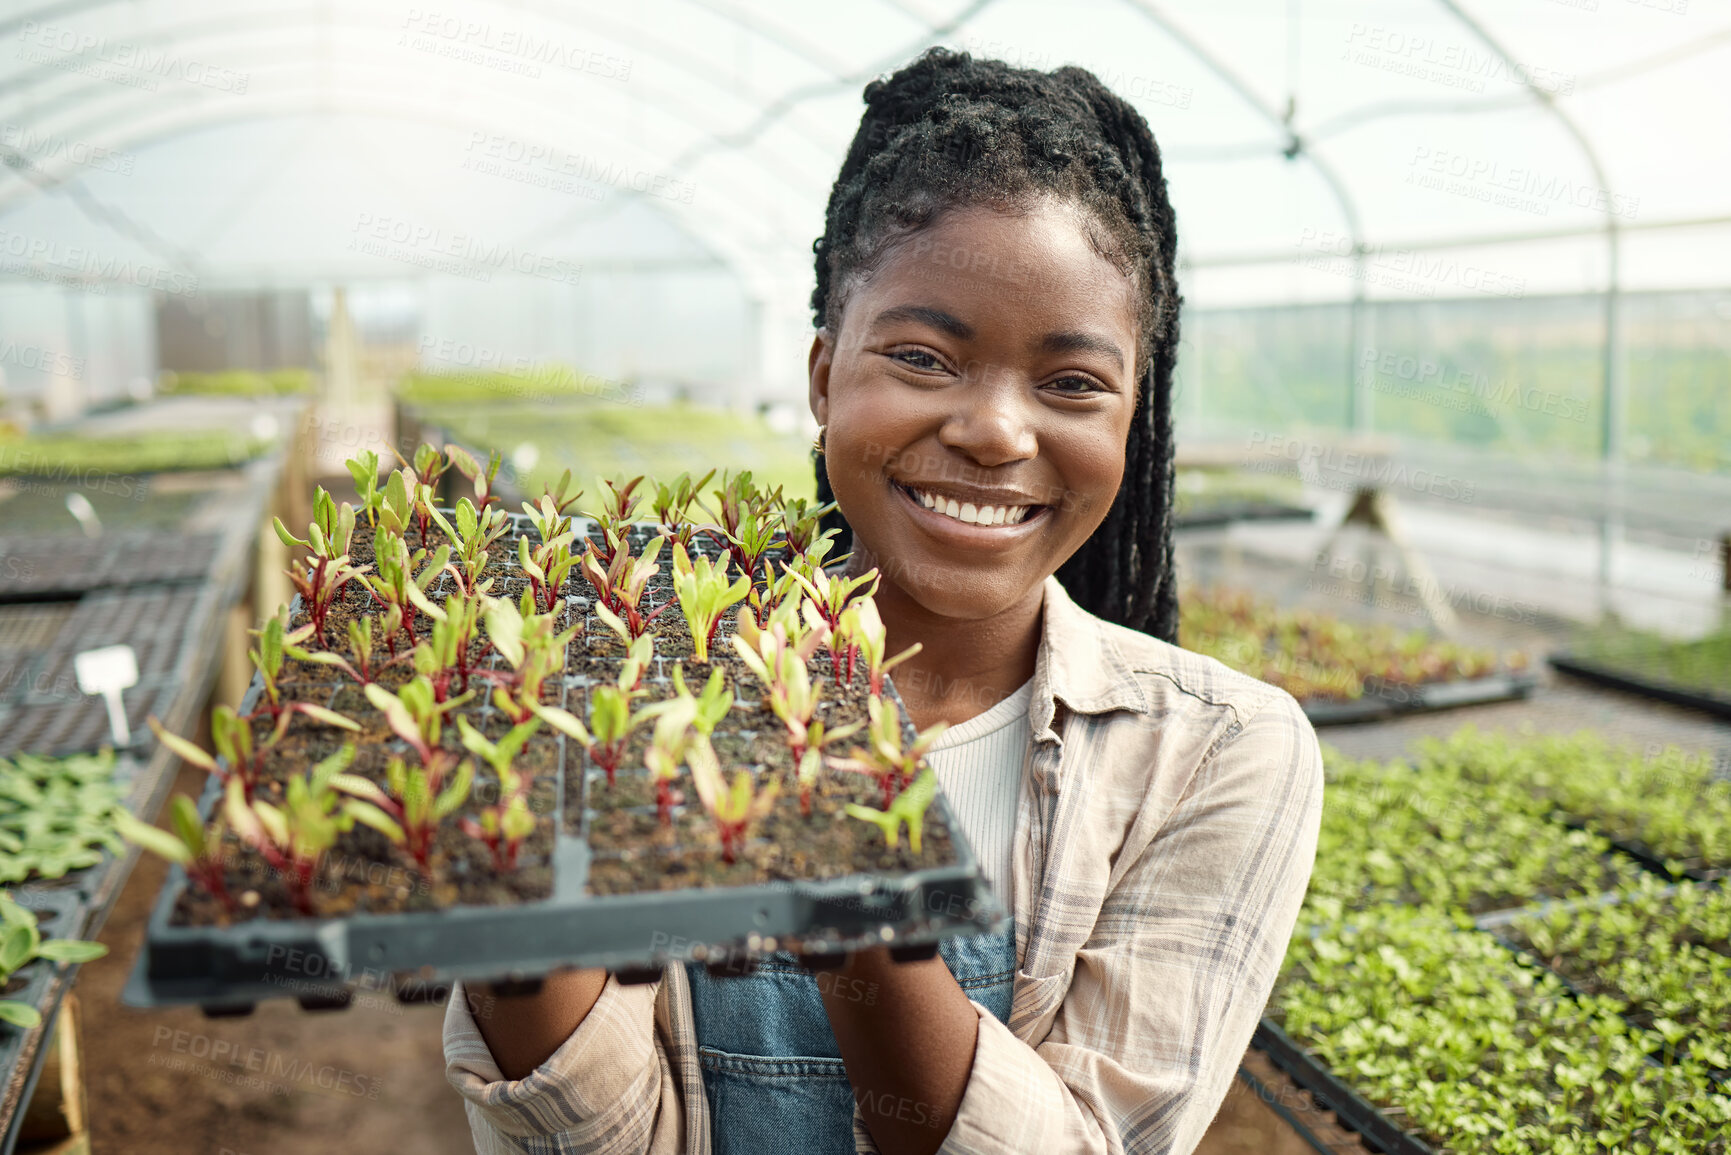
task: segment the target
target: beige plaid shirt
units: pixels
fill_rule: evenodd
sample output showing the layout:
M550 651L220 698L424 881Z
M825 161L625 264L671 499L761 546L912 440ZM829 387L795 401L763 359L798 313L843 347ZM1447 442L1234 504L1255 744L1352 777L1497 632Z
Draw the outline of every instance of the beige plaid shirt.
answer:
M1206 658L1088 615L1049 577L1030 713L1034 745L1016 816L1012 887L1019 964L1008 1026L982 1007L971 1075L942 1155L1192 1152L1219 1107L1269 995L1306 888L1315 851L1323 788L1321 757L1312 728L1291 696ZM710 1124L685 971L673 964L658 983L624 987L611 978L585 1021L542 1066L521 1081L504 1081L459 992L450 999L443 1033L448 1079L462 1093L479 1155L535 1155L710 1152ZM856 1110L854 1127L858 1152L877 1151Z

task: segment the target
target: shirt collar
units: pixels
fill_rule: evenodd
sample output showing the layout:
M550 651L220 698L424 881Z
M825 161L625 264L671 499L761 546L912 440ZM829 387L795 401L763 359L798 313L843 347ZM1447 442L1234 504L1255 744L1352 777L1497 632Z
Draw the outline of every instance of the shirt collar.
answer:
M1059 700L1072 712L1093 715L1122 709L1146 714L1151 708L1146 694L1106 623L1075 604L1054 575L1045 579L1042 634L1035 673L1030 715L1035 741L1057 741L1059 736L1051 729Z

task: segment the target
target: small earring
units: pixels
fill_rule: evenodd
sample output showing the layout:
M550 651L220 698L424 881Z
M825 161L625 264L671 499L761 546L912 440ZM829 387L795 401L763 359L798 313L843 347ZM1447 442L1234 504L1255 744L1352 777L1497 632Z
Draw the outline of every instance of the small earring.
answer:
M820 425L817 434L811 444L812 451L819 456L824 455L826 451L825 438L826 437L827 425Z

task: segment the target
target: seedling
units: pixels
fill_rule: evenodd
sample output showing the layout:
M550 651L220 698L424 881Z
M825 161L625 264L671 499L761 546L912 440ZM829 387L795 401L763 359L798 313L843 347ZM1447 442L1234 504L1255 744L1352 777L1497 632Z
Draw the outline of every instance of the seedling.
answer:
M373 617L360 617L347 622L347 634L353 662L334 652L305 650L285 642L285 652L298 660L334 667L341 670L359 685L363 686L376 680L378 671L402 659L403 655L389 659L376 668L372 662L373 639Z
M353 730L360 729L357 724L335 712L308 702L296 701L284 702L278 682L285 656L303 658L307 653L293 644L304 639L310 631L306 625L292 632L286 632L285 613L280 610L278 615L267 620L260 629L248 631L259 640L257 647L248 651L248 656L260 673L264 693L247 720L262 716L270 718L280 728L286 728L288 714L299 713L325 724Z
M312 917L311 887L319 866L339 835L352 828L356 820L376 824L377 818L369 808L343 796L334 786L354 757L355 747L352 741L314 766L309 774L289 778L281 808L261 799L247 800L237 780L231 779L225 789L223 815L239 839L263 856L267 864L285 880L295 907L301 913Z
M739 611L737 632L731 640L738 655L765 688L765 703L783 724L796 767L805 754L821 689L810 681L807 665L810 657L827 638L827 630L804 628L787 601L772 612L768 629L759 629L746 609Z
M898 847L900 826L907 825L909 849L916 855L921 854L924 813L937 792L938 784L935 772L927 766L882 811L854 803L846 804L847 815L876 824L883 832L886 844L891 849Z
M632 556L628 542L620 542L605 570L601 566L599 555L592 546L582 557L582 572L595 590L597 615L610 614L623 625L614 629L633 640L643 636L655 619L676 603L672 600L648 613L643 613L642 602L650 581L661 570L656 561L665 538L657 537L647 544L640 555Z
M375 562L377 574L363 577L377 603L388 611L386 625L385 636L392 655L397 653L396 632L403 631L411 648L419 642L413 625L415 609L419 609L430 617L436 616L426 592L446 564L449 554L449 545L441 545L429 558L426 549L420 549L411 554L404 540L382 524L375 536ZM415 570L424 560L427 564L417 574Z
M689 511L704 487L715 476L713 469L693 483L688 473L681 473L672 485L656 483L656 494L651 503L663 536L689 550L695 537L697 526L690 520Z
M657 713L655 705L634 712L630 705L638 695L632 681L633 673L623 669L616 684L595 686L590 693L590 721L587 727L574 715L560 708L537 705L529 707L533 714L580 743L588 750L592 759L604 772L610 789L614 784L630 735Z
M53 879L99 863L103 846L118 854L125 848L115 835L115 823L125 812L121 793L113 781L114 757L112 751L59 758L20 753L10 759L0 758L0 883L20 882L30 877Z
M596 520L603 533L604 543L602 548L603 564L611 565L614 556L626 543L629 530L642 499L636 492L646 478L640 476L629 480L617 478L600 482L606 496L596 512Z
M836 632L842 638L848 655L846 680L851 682L853 671L853 658L856 652L864 658L869 682L869 692L874 698L882 694L884 677L890 669L917 655L924 647L917 643L886 660L886 629L872 597L868 595L853 600L842 610Z
M514 870L521 844L534 830L535 818L528 804L529 777L516 770L513 764L528 739L542 724L537 717L515 726L497 743L491 742L460 715L457 721L463 745L492 768L498 780L498 799L483 809L478 820L466 817L460 823L464 831L487 845L501 871Z
M947 727L947 723L938 723L918 733L911 744L904 746L901 714L894 701L889 698L868 698L867 748L855 747L847 758L834 760L831 764L838 768L871 774L878 779L882 793L883 809L888 812L893 798L911 782L920 770L926 752Z
M260 743L255 744L251 722L270 713L265 705L244 717L225 704L213 708L210 725L213 745L222 762L193 743L166 730L153 714L146 720L159 741L183 760L218 777L226 785L230 779L238 782L245 798L250 801L262 775L265 756L281 742L293 717L299 713L321 723L350 731L360 731L360 724L334 711L308 703L298 701L278 705L272 726Z
M423 876L431 878L431 849L440 823L458 809L467 800L473 780L473 762L461 760L451 781L444 784L442 771L423 766L409 767L400 756L391 756L387 763L386 775L388 792L370 779L343 773L332 779L331 786L363 805L354 809L353 818L385 835L395 844L406 850ZM436 765L443 767L444 759L438 759Z
M472 597L485 592L491 587L493 579L480 580L489 560L489 550L510 527L510 519L504 510L484 507L479 511L466 497L459 500L454 512L455 527L435 509L432 514L434 520L450 541L454 554L452 562L444 568L450 573L461 592Z
M450 757L449 752L439 749L443 717L474 696L473 690L441 701L436 698L432 684L425 676L418 675L394 692L376 684L368 685L364 690L367 699L384 714L391 729L415 751L423 768L436 775L441 771L444 759Z
M729 607L744 599L751 590L751 578L743 575L730 584L727 580L725 559L718 568L709 558L701 555L693 562L684 545L675 541L673 557L673 583L676 595L691 632L696 660L707 661L709 648L723 615Z
M692 726L698 711L696 699L686 696L657 704L654 731L644 755L645 764L655 783L658 821L665 826L671 824L673 806L678 800L672 787L693 740Z
M348 551L355 523L354 509L345 502L338 508L324 489L320 486L315 493L313 522L309 524L307 539L292 536L279 518L272 519L275 532L285 545L308 550L311 556L309 568L294 567L286 572L308 608L313 632L317 635L321 646L328 646L325 624L329 611L350 581L371 569L371 565L350 566Z
M475 501L481 510L487 510L490 503L500 500L491 489L503 462L503 455L496 449L492 451L487 466L483 468L475 457L460 446L447 443L443 449L450 464L472 483L475 494Z
M543 487L543 495L551 500L555 512L562 516L566 515L582 496L583 490L569 491L571 471L567 468L562 474L557 486L547 485Z
M105 956L108 948L97 942L63 939L42 940L35 913L16 903L6 891L0 891L0 987L5 986L17 971L36 959L69 964L80 964ZM22 1000L0 1000L0 1021L26 1031L41 1025L42 1017L36 1009Z
M707 736L700 733L691 738L685 751L685 759L691 771L694 787L702 804L714 823L721 843L722 862L731 865L736 861L737 852L748 836L750 828L769 814L779 793L779 783L771 780L760 789L756 787L752 773L745 769L736 770L731 789L725 784L718 760Z
M494 683L493 702L515 723L525 722L541 699L545 679L564 669L566 646L582 625L557 633L553 614L535 614L531 596L526 590L520 603L514 604L507 599L487 598L482 614L491 643L509 665L511 671L479 670L472 672Z
M782 509L783 534L788 550L796 557L803 556L821 543L833 542L837 530L821 531L821 518L838 508L835 502L819 504L799 498L787 502Z
M560 515L551 496L543 496L539 508L524 502L523 509L530 517L541 539L541 545L531 551L527 535L518 538L519 564L529 579L536 607L542 612L551 612L557 608L565 580L577 560L570 548L574 539L570 518Z
M369 527L376 527L378 511L383 501L383 494L378 484L380 460L376 452L366 450L345 461L345 466L353 479L360 504L359 511L365 513Z
M422 548L427 548L431 517L436 501L432 487L452 465L436 446L424 443L416 447L412 463L404 460L393 446L392 451L404 468L403 473L405 485L413 504L413 514L419 531L418 542Z
M220 813L208 831L199 817L194 799L182 794L174 797L170 804L171 831L165 831L136 819L126 812L116 816L116 828L124 839L184 868L188 878L218 902L230 914L235 913L235 904L226 887L223 845L224 825Z
M717 517L719 534L739 571L755 583L758 565L765 555L784 544L776 536L782 522L778 511L780 489L766 495L755 488L748 470L725 478L723 490L713 491L718 502Z
M861 723L850 723L827 731L823 720L814 718L808 725L804 743L796 762L796 773L802 817L811 817L811 792L815 786L822 769L825 750L832 745L851 737L862 729Z
M431 683L436 701L443 702L449 696L451 678L458 678L460 691L468 691L471 672L470 651L483 608L484 596L468 597L460 592L452 592L447 598L443 608L433 607L433 621L428 640L419 643L412 652L413 668Z

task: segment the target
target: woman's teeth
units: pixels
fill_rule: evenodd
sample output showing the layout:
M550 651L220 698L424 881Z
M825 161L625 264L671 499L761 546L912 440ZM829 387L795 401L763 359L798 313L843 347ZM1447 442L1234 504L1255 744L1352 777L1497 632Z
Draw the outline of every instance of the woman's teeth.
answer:
M919 491L908 486L908 491L926 508L966 523L985 526L1014 525L1024 520L1031 506L993 506L964 503Z

